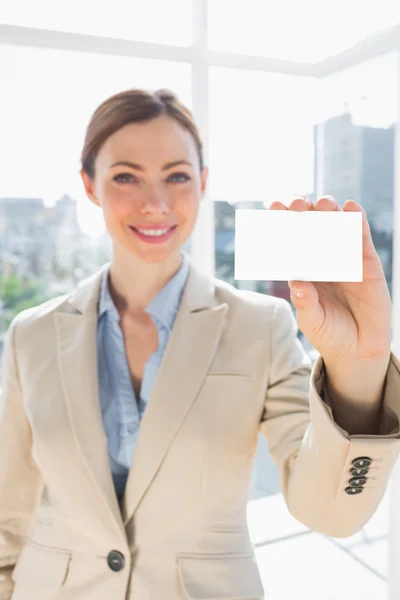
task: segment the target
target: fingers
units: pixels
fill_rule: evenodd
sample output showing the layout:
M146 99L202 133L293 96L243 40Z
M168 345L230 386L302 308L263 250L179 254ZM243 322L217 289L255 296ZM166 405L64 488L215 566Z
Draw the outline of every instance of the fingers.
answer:
M339 210L339 211L343 210L341 206L336 202L335 198L331 195L326 195L320 197L314 206L315 210L326 211L335 211Z
M283 203L279 201L272 202L269 208L272 210L290 210L303 211L307 210L330 211L342 211L343 209L337 202L332 195L325 195L320 197L316 203L314 204L304 196L298 196L292 199L288 207Z
M277 201L273 201L269 207L269 209L274 210L287 210L287 206L281 202Z
M370 227L365 210L358 204L353 200L347 200L344 205L344 210L347 212L362 212L362 224L363 246L363 258L376 258L376 252L371 235Z
M289 206L285 205L285 204L279 201L275 201L270 204L269 209L274 210L312 210L312 203L304 196L298 196L293 199Z
M304 211L309 210L313 210L313 205L311 201L306 198L306 196L299 196L294 198L293 198L289 205L289 210Z

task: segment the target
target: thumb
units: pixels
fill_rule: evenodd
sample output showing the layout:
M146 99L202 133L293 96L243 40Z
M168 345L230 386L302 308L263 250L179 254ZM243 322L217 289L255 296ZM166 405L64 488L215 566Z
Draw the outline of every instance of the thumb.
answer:
M289 281L288 283L291 293L291 300L296 310L296 318L299 328L313 346L318 345L317 336L324 322L325 315L324 310L319 301L318 293L313 283L301 281Z

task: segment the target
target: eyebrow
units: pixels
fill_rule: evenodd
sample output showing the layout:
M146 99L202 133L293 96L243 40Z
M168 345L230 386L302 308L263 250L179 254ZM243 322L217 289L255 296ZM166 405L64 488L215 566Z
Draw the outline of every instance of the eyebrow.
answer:
M117 166L127 166L133 169L135 169L141 171L145 171L145 168L141 165L127 161L119 161L115 163L114 163L109 167L111 168ZM163 171L170 169L178 165L185 164L190 166L194 166L190 162L183 160L177 160L179 161L170 162L165 164L162 168Z

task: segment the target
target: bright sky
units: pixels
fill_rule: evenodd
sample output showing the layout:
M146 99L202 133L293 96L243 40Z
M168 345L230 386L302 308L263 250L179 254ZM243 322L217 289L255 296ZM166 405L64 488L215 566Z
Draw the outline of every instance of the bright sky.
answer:
M210 195L216 200L261 200L268 204L274 199L285 199L293 194L311 192L313 187L313 124L342 111L344 101L348 101L357 122L380 126L390 125L397 117L396 55L388 55L336 75L325 81L259 72L246 72L218 67L210 68ZM0 79L3 88L0 97L1 165L0 196L20 196L41 197L49 206L66 192L78 200L80 222L86 232L94 235L103 229L101 214L85 197L78 173L80 151L87 122L96 106L109 95L130 87L158 88L167 86L175 91L191 107L191 70L189 64L160 62L152 60L0 45ZM140 9L131 19L121 18L126 0L113 0L113 14L97 1L93 20L92 2L84 1L71 0L65 4L48 0L25 1L15 0L1 7L0 21L28 26L51 27L73 31L150 40L184 45L190 43L190 3L185 0L139 2ZM299 47L295 36L305 38L312 19L304 18L306 5L322 19L332 13L331 3L325 5L326 14L321 11L321 0L274 3L275 26L291 8L291 22L296 23L296 29L292 31L285 15L285 35L277 36L269 10L261 0L229 1L230 27L226 27L227 1L212 0L210 20L215 26L210 28L210 45L215 49L234 49L238 51L268 53L272 47L290 55ZM354 15L348 7L359 10L362 3L346 1L346 19L342 18L343 36L324 30L324 52L340 41L344 44ZM391 15L400 14L400 4L381 1L378 28ZM363 3L363 15L352 35L370 33L372 22ZM313 32L314 49L323 42L319 30ZM343 0L335 2L337 22L345 5ZM298 4L302 6L305 29L299 28ZM256 4L264 10L263 19L254 19ZM155 12L166 11L162 18L150 19ZM179 22L170 17L174 9L180 16ZM311 49L303 45L304 61ZM269 41L255 47L254 39ZM245 21L252 14L252 25ZM69 6L64 14L62 6ZM170 27L156 25L170 23Z

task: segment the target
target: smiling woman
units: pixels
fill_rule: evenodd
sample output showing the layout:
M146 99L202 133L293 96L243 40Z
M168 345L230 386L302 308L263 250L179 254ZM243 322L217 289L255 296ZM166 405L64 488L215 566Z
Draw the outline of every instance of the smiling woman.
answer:
M196 126L190 113L170 91L161 90L153 95L139 90L131 90L117 95L102 104L94 114L88 126L81 158L82 169L81 173L87 195L94 204L102 208L107 228L113 240L114 254L123 255L132 250L137 258L146 262L159 262L168 256L167 265L171 272L176 271L180 262L180 248L190 235L195 225L200 201L205 192L208 171L203 164L202 143Z
M190 112L172 92L132 89L105 100L89 120L81 157L81 175L88 198L101 212L112 241L112 260L68 293L17 314L10 326L4 352L3 409L0 421L0 598L11 600L107 600L111 598L170 600L248 598L263 600L264 591L247 526L247 503L259 431L267 438L270 452L278 469L282 494L292 515L307 526L335 537L346 537L359 530L378 507L400 449L400 362L389 353L388 292L364 217L365 280L360 287L316 288L304 281L305 295L295 301L299 323L321 353L314 367L297 337L297 327L289 302L271 296L243 291L198 271L182 248L194 228L209 174L203 162L201 138ZM340 210L333 199L321 199L313 207L304 198L288 206L274 204L270 210ZM357 204L349 201L342 210L362 210Z

